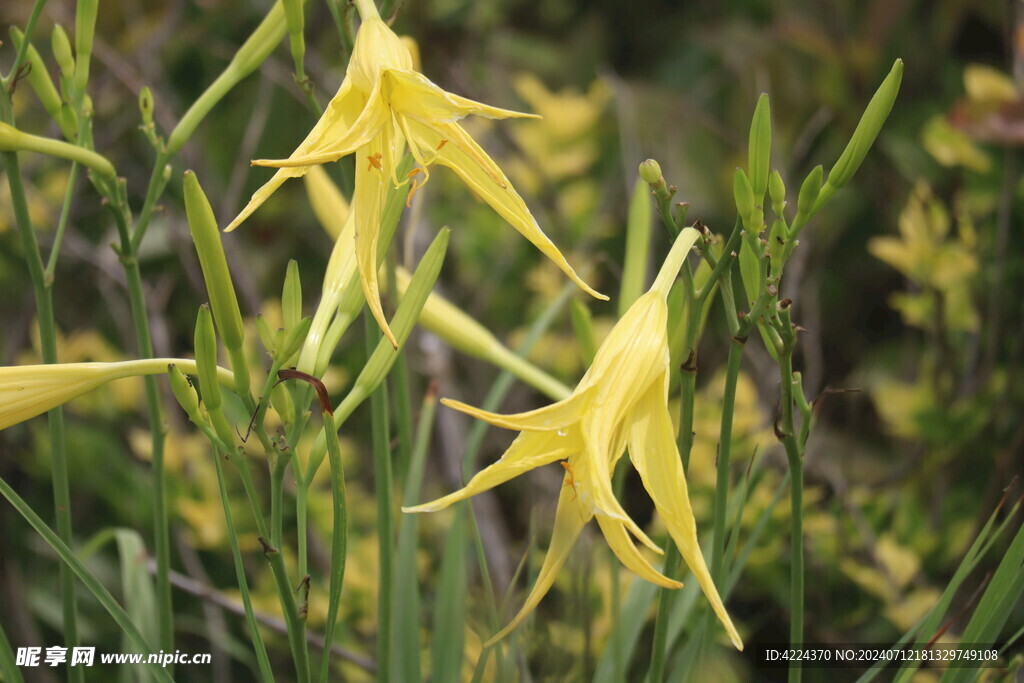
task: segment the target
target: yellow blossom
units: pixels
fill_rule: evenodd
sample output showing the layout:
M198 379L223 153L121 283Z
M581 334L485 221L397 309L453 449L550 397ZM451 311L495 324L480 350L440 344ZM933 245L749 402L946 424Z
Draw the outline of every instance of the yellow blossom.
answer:
M410 181L414 189L427 181L430 164L447 165L480 197L585 290L598 298L605 298L583 282L543 231L499 167L457 122L470 114L495 119L532 116L479 103L444 91L414 69L413 58L406 44L380 19L372 0L357 0L362 19L345 79L320 120L287 160L254 160L253 165L278 167L276 174L256 192L226 230L237 227L289 178L302 176L314 165L335 161L349 154L356 154L355 201L355 247L361 282L370 309L387 337L395 343L381 308L376 271L376 254L380 220L389 185L397 186ZM404 178L397 178L396 169L406 143L419 166Z
M195 360L160 358L111 363L94 362L0 367L0 430L29 419L67 402L106 383L121 378L166 373L169 364L177 364L183 372L196 374ZM233 386L230 371L218 368L218 376L221 383Z
M700 549L694 516L667 406L670 370L667 330L667 294L698 233L690 227L679 235L652 288L632 305L602 343L589 370L567 399L537 410L514 415L502 415L483 411L456 401L444 400L445 404L499 427L522 431L499 461L478 472L463 489L430 503L403 509L407 512L433 512L501 484L533 468L559 461L565 472L549 548L535 585L518 615L490 641L496 641L517 627L548 591L585 524L595 517L610 547L624 565L643 578L667 589L683 585L660 574L638 550L629 534L653 550L661 552L624 510L612 491L611 472L628 445L631 460L675 544L737 649L743 646L714 585Z

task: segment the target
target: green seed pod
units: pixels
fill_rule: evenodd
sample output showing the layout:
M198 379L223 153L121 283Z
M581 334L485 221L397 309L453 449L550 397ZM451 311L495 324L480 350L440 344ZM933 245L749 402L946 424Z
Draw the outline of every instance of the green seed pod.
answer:
M77 93L85 93L89 77L89 69L98 9L98 0L77 0L76 7L75 33L76 39L75 44L77 60L75 66L74 80Z
M762 93L758 100L752 120L749 137L748 152L748 166L749 178L756 204L762 204L767 187L769 175L771 144L771 124L769 98L766 93Z
M754 215L756 210L754 193L749 180L746 174L741 168L737 168L734 177L734 198L739 215L747 229L757 231L754 222Z
M241 349L243 342L243 331L241 315L213 211L193 172L187 170L184 175L184 195L187 218L206 284L212 309L224 344L230 350Z
M221 392L217 377L217 344L213 318L208 304L203 304L200 308L197 318L194 341L198 374L204 402L209 411L213 411L219 408L222 402Z
M661 185L665 182L663 177L661 168L658 162L653 159L648 159L639 165L639 175L644 182L653 187Z
M151 89L147 86L143 86L139 94L139 107L142 120L145 126L149 126L153 124L154 98Z
M66 33L61 25L55 24L51 36L51 44L53 53L62 73L64 77L69 79L73 78L75 71L75 62L72 51L70 42Z
M855 174L878 135L893 106L900 87L903 71L903 60L897 59L886 77L868 104L847 146L829 173L825 188L818 198L816 209L820 209L835 191L843 187Z
M174 364L169 364L168 369L168 377L173 394L178 402L192 421L201 425L204 421L200 412L198 395L193 385L184 373Z
M797 215L793 225L803 225L815 213L819 194L822 188L823 167L819 164L810 172L802 184L799 193L797 203Z
M297 261L291 259L288 264L283 287L282 300L282 309L285 329L291 331L302 317L302 294Z
M778 170L773 170L769 178L769 194L771 198L773 210L779 218L784 217L784 211L786 203L786 192L784 182Z

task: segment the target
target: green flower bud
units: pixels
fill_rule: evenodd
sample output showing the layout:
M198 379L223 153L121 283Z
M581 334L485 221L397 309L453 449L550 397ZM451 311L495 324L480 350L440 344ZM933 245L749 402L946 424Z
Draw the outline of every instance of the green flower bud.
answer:
M167 153L173 155L179 151L211 109L239 82L254 71L269 55L281 41L285 34L286 24L283 6L279 0L273 6L264 19L240 48L225 69L192 105L169 136L167 144Z
M747 298L747 306L752 306L756 300L764 284L761 279L760 263L757 255L748 240L744 240L741 245L739 255L740 274L744 292Z
M585 304L574 298L571 305L571 316L574 333L580 352L581 358L585 366L589 367L592 363L597 351L597 343L590 311Z
M283 384L276 384L271 391L271 404L280 417L285 424L290 424L294 417L294 405L289 392Z
M847 146L836 163L830 171L825 187L818 197L815 211L821 208L836 191L844 186L855 174L878 135L893 106L900 87L903 71L903 61L897 58L890 71L868 104Z
M278 358L285 365L289 364L289 360L300 350L308 332L312 321L308 317L300 320L287 330L280 348Z
M187 218L206 284L212 309L224 344L230 350L241 349L243 342L243 331L241 315L213 211L193 172L187 170L184 175L184 195Z
M200 308L197 318L194 341L198 374L204 402L209 411L214 411L221 406L222 400L220 388L217 378L217 344L213 318L208 304L203 304Z
M396 349L386 337L382 338L355 381L352 388L337 411L345 417L375 390L385 378L393 365L419 317L437 278L446 252L450 232L449 228L442 228L424 254L415 272L390 324L391 329L400 346Z
M786 203L786 192L784 182L778 170L773 170L769 178L769 194L771 198L773 210L778 217L784 217L784 210Z
M282 308L285 330L292 330L302 317L302 294L297 261L291 259L288 264L283 287L282 300Z
M77 162L109 179L116 177L116 171L113 165L102 155L74 144L48 138L25 133L5 123L0 123L0 151L32 151Z
M797 203L797 215L793 225L803 225L815 212L819 194L822 188L823 169L822 165L818 165L810 172L802 184L799 193Z
M144 126L149 126L153 124L154 98L151 89L147 86L143 86L139 94L139 109Z
M70 42L66 33L60 24L55 24L51 36L51 44L53 53L62 73L65 78L73 78L75 71L75 62L72 51Z
M768 250L773 268L781 268L788 232L785 222L781 218L777 218L773 223L769 232L768 243Z
M256 316L256 326L261 341L268 353L274 355L277 347L275 341L275 337L264 317L261 313Z
M753 226L755 210L756 210L754 193L750 182L746 174L741 168L737 168L734 177L734 198L739 215L747 229L756 231L755 228L760 226Z
M173 394L178 402L192 421L200 424L204 422L200 411L198 394L190 381L175 364L169 364L168 369L168 377Z
M75 45L77 58L74 79L77 92L84 93L88 82L90 61L94 38L98 7L98 0L76 0L76 10L75 33L76 38Z
M769 98L766 93L762 93L755 108L749 135L748 154L748 166L749 178L756 205L761 204L767 188L770 164L771 140L771 124Z
M661 185L665 183L659 163L653 159L648 159L639 165L639 173L640 177L644 182L653 187Z

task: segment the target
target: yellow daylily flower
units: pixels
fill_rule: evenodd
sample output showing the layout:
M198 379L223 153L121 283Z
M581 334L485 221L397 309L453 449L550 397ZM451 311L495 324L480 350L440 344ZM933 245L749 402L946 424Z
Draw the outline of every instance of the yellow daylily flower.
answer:
M94 362L0 367L0 430L44 413L108 382L122 378L166 373L169 364L176 364L184 373L197 374L195 360L168 358L159 358L110 363ZM218 376L222 384L233 386L232 373L218 367Z
M560 460L565 472L550 545L535 585L518 615L489 642L497 641L519 625L551 587L574 542L591 519L595 517L610 547L624 565L644 579L666 588L679 588L682 584L659 573L639 551L628 534L655 551L661 552L629 516L612 493L611 472L628 444L630 458L675 543L735 646L742 650L742 642L725 609L705 563L697 538L696 526L667 403L671 369L667 333L667 294L699 232L689 227L680 234L651 289L627 310L600 347L590 368L568 398L541 409L513 415L494 414L445 398L442 403L497 426L522 431L501 458L475 475L464 488L432 502L402 510L406 512L433 512L497 486L531 469Z
M356 216L355 245L361 282L370 309L389 340L395 342L381 308L376 271L377 236L388 187L412 181L414 189L427 181L429 165L437 163L452 169L471 189L587 292L598 298L607 299L582 281L537 223L524 202L498 166L457 122L470 114L495 119L535 116L486 105L446 92L413 69L413 58L406 44L380 18L372 0L356 0L362 21L343 83L314 128L287 160L253 160L254 165L276 167L280 170L250 198L249 203L225 230L233 230L258 208L286 179L303 176L311 166L332 162L350 154L356 153L354 208ZM406 143L419 166L404 178L397 178L396 169Z

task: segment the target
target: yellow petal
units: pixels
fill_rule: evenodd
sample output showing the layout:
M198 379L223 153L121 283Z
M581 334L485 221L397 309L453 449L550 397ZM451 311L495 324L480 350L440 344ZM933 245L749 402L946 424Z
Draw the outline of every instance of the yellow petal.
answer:
M590 513L583 509L574 498L574 493L571 487L563 487L559 498L553 532L547 553L536 581L522 608L510 623L489 640L484 647L488 647L502 639L521 624L522 622L537 605L552 586L571 549L586 523L591 519Z
M328 144L352 130L356 122L363 113L367 102L366 94L353 88L347 78L342 84L323 115L305 139L296 149L292 157L309 155L313 150ZM283 168L276 172L272 178L253 194L249 202L236 218L227 226L226 231L234 230L289 178L300 177L306 173L306 168L301 166L293 168ZM355 130L364 135L368 132L369 126L363 126Z
M638 403L633 416L628 437L630 457L680 553L701 587L705 595L736 648L742 651L743 643L724 606L705 563L698 540L695 520L689 500L685 477L675 441L667 404L668 377L666 373L664 381L655 383Z
M582 427L583 449L583 456L580 460L581 464L576 471L576 476L581 482L584 500L589 500L597 516L615 519L633 534L639 541L658 554L664 552L640 528L624 509L615 496L612 487L611 464L617 460L625 446L620 430L611 425L598 414L588 415Z
M500 169L479 145L456 123L430 124L406 116L400 118L409 138L411 149L432 150L433 158L428 160L447 166L455 171L465 183L518 231L532 243L585 291L597 298L607 300L606 296L595 291L580 278L557 248L539 227L520 195L516 192Z
M534 431L557 430L566 428L580 419L585 405L588 392L576 392L566 399L536 410L516 414L506 415L485 411L458 401L445 398L441 399L442 404L498 427L519 431Z
M388 121L368 144L358 150L356 162L355 198L353 205L356 226L355 239L356 254L361 283L368 306L380 328L395 348L399 346L389 327L381 305L377 274L377 254L380 223L388 190L394 171L395 136L392 122Z
M253 160L252 165L285 168L303 167L335 161L366 145L390 123L391 115L386 102L381 95L381 86L379 82L374 87L357 117L351 124L347 125L341 120L336 118L327 125L314 141L310 139L318 132L319 122L305 142L298 147L288 159L269 160L265 159ZM330 106L321 119L321 123L331 114Z
M434 512L445 508L454 503L490 489L514 478L527 471L556 461L568 457L574 450L563 443L567 440L554 432L526 432L517 437L499 460L477 473L464 488L434 501L417 506L401 508L405 513Z
M627 534L625 525L621 521L598 514L596 518L608 544L621 562L629 569L645 580L665 588L677 589L682 587L682 583L671 579L658 572L638 550Z
M420 73L410 70L386 69L382 75L387 87L386 92L392 108L396 113L411 116L429 123L452 123L468 115L473 115L496 119L519 117L524 118L541 118L533 114L528 114L486 105L445 91Z

